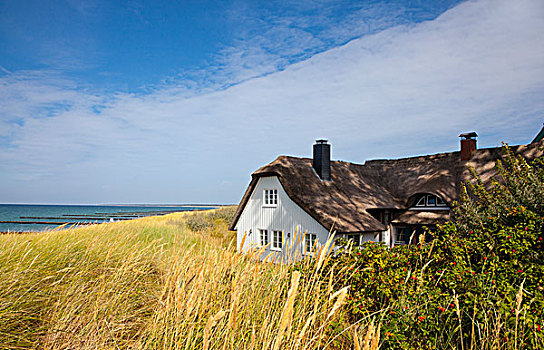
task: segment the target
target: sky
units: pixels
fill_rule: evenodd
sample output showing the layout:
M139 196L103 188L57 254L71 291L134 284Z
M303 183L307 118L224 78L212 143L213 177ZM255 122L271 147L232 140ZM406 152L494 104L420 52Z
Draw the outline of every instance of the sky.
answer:
M332 159L358 163L377 158L396 158L459 150L459 133L477 131L479 148L529 143L543 126L544 108L544 3L540 0L408 1L283 0L271 1L228 0L216 1L5 0L0 1L0 203L97 204L238 203L250 179L250 173L281 155L310 157L314 140L324 138L332 144Z

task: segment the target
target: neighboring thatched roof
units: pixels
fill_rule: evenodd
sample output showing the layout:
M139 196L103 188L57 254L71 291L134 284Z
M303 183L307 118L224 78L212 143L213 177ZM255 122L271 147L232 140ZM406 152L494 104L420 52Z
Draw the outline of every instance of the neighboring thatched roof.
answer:
M460 152L455 152L391 160L376 160L368 161L363 165L331 160L331 181L322 181L313 170L311 159L286 156L281 156L269 164L252 173L252 179L243 197L229 229L233 230L259 178L267 176L277 176L288 196L312 217L327 229L339 232L363 232L382 231L386 229L385 225L371 215L367 210L380 209L408 209L413 203L409 202L418 194L427 193L438 195L449 205L458 197L460 183L471 180L468 166L473 167L486 183L495 173L495 163L502 155L501 147L476 150L469 161L460 161ZM544 145L544 141L527 145L510 147L517 154L521 154L529 160L543 153L538 149ZM427 220L426 224L436 223L428 217L423 219L424 214L419 214L413 218L414 222Z
M544 124L542 128L539 132L535 137L532 142L533 143L539 142L544 139Z

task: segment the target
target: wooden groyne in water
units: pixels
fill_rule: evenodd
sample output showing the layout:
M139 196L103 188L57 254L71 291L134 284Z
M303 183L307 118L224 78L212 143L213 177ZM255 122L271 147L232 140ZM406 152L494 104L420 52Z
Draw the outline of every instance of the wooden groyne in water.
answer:
M17 220L7 221L0 221L0 223L34 224L50 224L54 223L63 224L75 224L74 220L79 220L76 222L82 224L92 222L90 223L106 222L112 219L116 221L127 220L144 217L151 216L164 215L176 212L177 211L146 211L144 212L121 212L107 213L97 212L93 214L63 214L60 216L20 216L21 221ZM53 222L48 220L59 220ZM31 220L33 221L26 221Z
M107 223L113 221L122 221L151 216L157 216L169 214L177 212L192 211L198 211L216 208L220 206L204 205L187 206L180 206L178 210L162 210L140 211L134 211L126 212L122 211L112 212L96 212L92 214L63 214L59 216L19 216L19 220L1 220L0 224L40 225L61 226L65 225L72 226L89 225L94 224ZM15 233L27 233L29 232L16 230L10 232L0 232L0 234ZM190 206L194 210L187 210Z
M7 220L5 221L0 221L0 223L22 224L37 224L58 225L84 225L100 223L102 222L78 222L80 221L68 222L48 221L13 221Z
M53 220L98 220L102 221L107 220L114 217L104 217L100 216L94 217L86 216L54 217L43 217L25 216L21 216L18 218L22 219ZM115 220L127 220L135 218L136 217L115 217Z

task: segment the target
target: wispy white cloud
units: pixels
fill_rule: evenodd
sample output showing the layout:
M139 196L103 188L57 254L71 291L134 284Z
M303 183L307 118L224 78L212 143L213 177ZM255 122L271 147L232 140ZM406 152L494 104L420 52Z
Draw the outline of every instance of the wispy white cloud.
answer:
M426 12L420 7L411 7L402 2L355 2L347 0L319 1L286 1L260 3L255 7L244 1L233 2L231 10L227 12L228 21L235 28L233 41L227 44L211 61L206 69L213 71L212 81L226 86L281 70L292 64L306 59L316 54L346 43L352 39L378 32L394 26L418 22L435 18L440 13L447 9L447 2L438 2L434 4L426 4ZM183 75L198 79L198 73L187 71ZM205 85L210 83L210 77L206 76Z
M493 146L503 141L521 143L530 141L541 125L544 97L544 6L538 1L483 1L462 3L433 21L396 27L365 36L287 67L281 71L251 79L226 89L196 93L189 87L169 84L148 94L100 94L80 87L52 73L23 72L6 74L0 78L0 95L4 101L0 106L4 143L8 150L0 153L0 189L6 201L46 201L52 198L61 202L124 202L237 201L253 170L281 154L309 155L313 140L319 137L329 138L333 144L333 157L360 162L368 158L406 156L419 153L430 153L457 149L457 132L476 130L480 135L480 146ZM239 57L229 64L236 67L244 64L244 57Z

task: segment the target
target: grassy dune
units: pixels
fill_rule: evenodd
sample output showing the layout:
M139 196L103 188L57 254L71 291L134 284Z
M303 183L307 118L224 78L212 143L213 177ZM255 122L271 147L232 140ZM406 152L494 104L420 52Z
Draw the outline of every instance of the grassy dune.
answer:
M4 235L0 237L0 348L77 349L281 349L352 348L354 327L346 324L342 306L346 297L345 289L334 294L329 283L321 282L314 268L309 267L301 273L289 266L257 262L235 252L232 233L227 231L227 219L221 213L210 218L206 213L178 213L129 221L103 224L59 231L19 235ZM184 222L190 221L207 222L201 230Z

